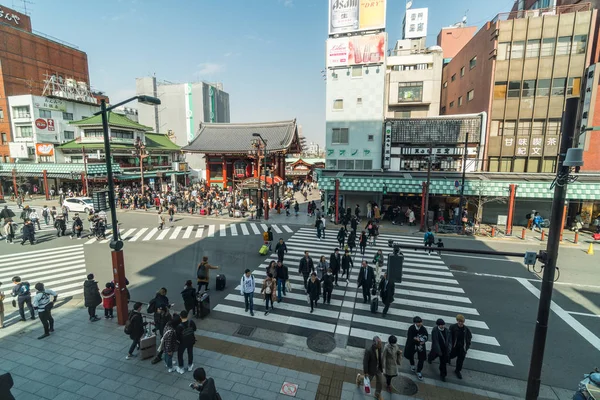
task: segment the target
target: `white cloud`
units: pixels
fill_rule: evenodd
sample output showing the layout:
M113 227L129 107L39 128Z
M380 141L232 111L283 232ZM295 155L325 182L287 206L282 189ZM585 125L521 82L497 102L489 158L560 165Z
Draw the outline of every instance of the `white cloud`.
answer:
M198 64L198 68L200 68L196 71L196 75L200 76L213 75L218 73L222 71L224 66L220 64L208 62L206 63L202 63Z
M279 3L281 3L286 7L293 7L294 5L294 0L279 0Z

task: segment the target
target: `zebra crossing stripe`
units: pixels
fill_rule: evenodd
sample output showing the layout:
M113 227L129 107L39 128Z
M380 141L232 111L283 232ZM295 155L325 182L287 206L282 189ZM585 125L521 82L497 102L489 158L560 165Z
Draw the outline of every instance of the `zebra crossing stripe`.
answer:
M208 237L214 237L215 235L215 226L213 225L209 225L208 233Z
M136 228L132 228L126 231L121 234L121 240L124 240L136 230Z
M243 235L249 235L249 232L247 227L246 224L240 224L240 225L242 232Z
M250 225L255 235L256 234L260 234L260 232L256 224L254 223L250 223Z
M149 228L141 228L136 234L136 235L132 237L129 241L132 242L134 242L138 240L148 229Z
M90 244L95 242L96 241L96 237L94 237L90 239L83 244L85 245Z
M158 228L156 227L155 227L141 240L144 241L148 241L158 232Z
M291 229L286 225L282 225L282 226L286 232L291 233L293 233L293 230Z
M178 235L182 229L184 227L180 226L176 226L174 230L169 239L172 240L176 239Z
M198 225L198 226L195 237L197 238L201 238L203 235L204 230L204 226L202 225Z
M231 224L230 227L232 236L237 236L238 234L236 226L236 224Z
M219 230L220 234L221 237L226 236L226 225L224 224L220 224Z
M266 232L268 230L268 226L266 224L262 223L261 222L261 226L264 232Z
M183 239L187 239L191 236L194 226L188 226L186 229L185 233L184 231Z
M282 230L276 225L272 225L273 230L277 233L282 233Z
M163 229L163 231L157 236L156 240L163 240L169 232L170 230L170 228L165 228L167 229Z

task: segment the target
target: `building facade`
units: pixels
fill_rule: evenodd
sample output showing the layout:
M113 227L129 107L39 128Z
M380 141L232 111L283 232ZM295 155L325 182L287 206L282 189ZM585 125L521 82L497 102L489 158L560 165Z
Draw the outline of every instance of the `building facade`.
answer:
M442 28L437 37L437 45L443 49L443 58L449 62L471 39L477 31L477 26L465 26L461 23L459 23L454 26Z

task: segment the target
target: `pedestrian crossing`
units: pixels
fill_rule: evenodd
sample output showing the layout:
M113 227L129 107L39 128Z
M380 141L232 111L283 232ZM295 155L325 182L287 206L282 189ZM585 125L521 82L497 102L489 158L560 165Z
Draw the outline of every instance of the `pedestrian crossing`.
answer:
M287 225L270 224L260 223L236 223L234 224L201 225L174 226L164 227L161 231L158 227L150 228L121 228L121 240L131 242L141 242L171 240L190 240L206 238L223 237L235 237L242 236L261 235L270 227L275 235L292 233L295 231ZM109 243L112 230L110 229L106 231L107 239L88 238L84 243L86 245L97 243ZM279 237L274 237L276 242Z
M363 259L370 264L378 250L382 250L386 259L393 250L386 245L388 240L407 245L422 245L422 238L413 236L379 235L376 245L368 245L363 257L356 248L353 257L353 264L348 281L340 275L339 286L334 287L330 304L324 305L322 295L317 307L312 314L303 285L303 278L298 272L298 265L305 251L309 251L315 265L323 254L328 262L330 255L337 246L337 232L327 231L327 237L318 241L313 228L300 228L286 243L288 251L284 256L284 263L288 268L292 291L286 294L280 304L276 302L274 311L264 316L264 301L260 293L269 262L278 258L273 252L252 272L255 278L256 289L254 297L254 318L246 313L244 298L240 293L238 278L234 277L233 290L227 294L224 300L213 308L215 315L225 318L237 318L236 322L251 325L259 323L274 330L307 336L317 331L348 336L348 345L364 348L365 340L369 341L376 335L385 340L392 334L399 338L401 345L414 316L419 315L430 333L438 318L443 318L448 326L455 323L456 314L463 314L473 334L472 345L467 355L468 359L499 365L513 367L512 361L502 350L501 344L491 333L489 327L445 263L435 252L429 254L423 251L403 250L404 258L402 282L396 283L394 300L384 320L381 314L383 303L376 314L370 313L370 304L363 301L362 289L357 288L358 273ZM385 264L380 274L385 271Z

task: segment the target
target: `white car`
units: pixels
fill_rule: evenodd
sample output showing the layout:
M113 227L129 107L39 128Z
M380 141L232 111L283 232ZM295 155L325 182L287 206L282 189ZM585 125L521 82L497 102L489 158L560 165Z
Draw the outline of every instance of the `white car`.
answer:
M87 214L91 211L93 212L94 208L92 199L88 197L75 197L73 198L66 198L63 203L63 207L64 206L71 212L83 212Z

